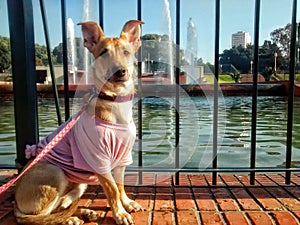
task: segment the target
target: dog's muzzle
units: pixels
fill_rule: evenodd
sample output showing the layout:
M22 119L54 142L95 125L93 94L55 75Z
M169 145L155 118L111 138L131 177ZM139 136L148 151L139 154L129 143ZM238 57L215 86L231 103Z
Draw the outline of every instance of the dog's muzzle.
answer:
M128 79L127 73L127 69L123 67L114 67L109 71L108 72L106 76L106 80L111 81L127 81Z

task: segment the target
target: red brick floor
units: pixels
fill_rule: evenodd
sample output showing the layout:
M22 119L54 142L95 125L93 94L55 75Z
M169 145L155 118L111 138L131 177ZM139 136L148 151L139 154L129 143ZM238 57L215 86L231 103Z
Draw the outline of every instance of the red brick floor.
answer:
M136 225L195 225L199 224L206 225L293 225L300 224L300 174L292 174L292 182L289 186L285 184L283 174L257 174L255 185L249 185L249 175L231 175L225 174L219 175L217 185L212 185L211 179L211 175L180 175L180 185L174 185L174 180L172 175L161 175L147 174L143 175L143 185L137 185L138 179L136 175L130 174L126 176L126 187L128 195L141 204L147 210L143 212L132 213ZM99 224L104 225L114 224L111 212L107 204L103 191L100 186L90 186L80 201L82 207L86 206L98 212L100 217L98 223L84 223L91 225ZM12 225L16 224L13 214L13 187L0 196L0 225ZM2 171L0 174L0 181L12 174Z

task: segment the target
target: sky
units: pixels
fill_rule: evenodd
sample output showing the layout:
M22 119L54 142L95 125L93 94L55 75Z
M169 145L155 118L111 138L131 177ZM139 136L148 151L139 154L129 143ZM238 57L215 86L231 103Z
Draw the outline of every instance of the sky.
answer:
M198 57L200 57L206 62L213 63L214 55L215 19L215 0L181 0L180 11L180 47L185 50L187 43L187 25L189 18L192 18L196 28L198 36ZM231 34L241 31L249 32L253 44L254 32L254 8L255 0L220 0L221 4L220 33L220 54L225 49L231 49ZM146 23L142 27L142 35L151 33L164 34L168 33L168 27L167 10L170 10L171 23L173 40L175 40L175 15L176 5L175 0L142 0L142 21ZM261 0L260 33L259 39L261 44L266 40L270 40L270 33L276 29L282 27L291 22L292 14L292 0ZM104 5L103 26L106 36L118 36L124 23L128 20L137 18L137 0L104 0ZM99 22L98 0L66 0L66 10L67 18L71 18L75 24L81 21L91 20ZM50 43L52 49L62 42L61 25L61 5L60 0L44 0L48 22L50 37ZM45 45L45 41L40 10L39 0L32 0L33 4L35 37L35 42L41 44ZM9 37L9 31L7 7L7 0L0 0L0 36ZM79 26L75 26L75 36L80 37L81 33ZM169 8L164 7L166 2L169 2ZM298 13L297 21L300 21ZM298 12L300 8L298 3Z

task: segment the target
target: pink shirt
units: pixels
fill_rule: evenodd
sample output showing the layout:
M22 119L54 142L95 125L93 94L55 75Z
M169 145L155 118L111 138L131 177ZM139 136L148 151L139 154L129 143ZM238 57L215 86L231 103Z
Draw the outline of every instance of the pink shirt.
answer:
M114 124L106 122L94 116L91 116L85 112L83 112L78 121L66 135L42 160L58 166L63 169L70 182L93 184L99 184L98 179L95 173L100 174L106 174L118 166L125 166L132 163L132 156L131 151L135 141L136 129L133 121L130 125ZM70 120L63 124L55 131L39 142L38 145L27 146L26 153L26 157L29 158L41 152L43 148Z

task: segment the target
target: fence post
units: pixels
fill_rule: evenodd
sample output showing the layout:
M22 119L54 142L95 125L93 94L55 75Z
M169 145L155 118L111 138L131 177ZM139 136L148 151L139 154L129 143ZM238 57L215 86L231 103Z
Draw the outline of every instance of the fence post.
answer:
M69 87L68 68L68 58L67 39L67 35L66 16L66 4L65 0L61 0L61 12L62 32L62 40L63 60L63 64L64 84L64 91L65 117L65 121L67 121L70 116L70 108L69 91Z
M219 67L219 54L220 32L220 0L216 0L215 11L215 41L214 62L214 77L215 75L214 84L213 106L213 152L212 165L213 169L217 169L218 165L217 164L218 156L217 151L218 153L218 107L219 103L218 102L218 95ZM217 181L217 172L213 170L212 177L212 181L213 185L216 185Z
M35 56L34 31L33 22L33 15L32 0L7 0L9 21L10 37L12 64L14 99L15 122L16 136L17 157L16 161L17 165L23 166L27 161L25 157L25 151L26 144L35 144L38 140L38 123L37 108L36 85Z
M289 75L289 83L288 104L288 109L287 130L286 151L286 169L291 169L292 151L293 127L293 121L294 109L293 111L294 103L294 90L295 80L294 82L295 76L296 44L296 33L297 33L296 29L297 25L296 21L297 15L297 0L293 0L292 15L292 26L291 35L290 54ZM286 184L290 184L291 180L291 171L286 170Z
M254 45L253 66L253 80L252 101L252 109L251 130L251 146L250 165L250 169L254 169L250 173L250 184L254 185L255 181L255 172L254 170L256 166L255 164L256 160L256 147L257 119L257 107L258 85L258 70L259 48L259 32L260 10L260 0L256 0L255 3L255 10L254 37Z
M141 49L139 49L138 54L138 97L138 146L138 167L141 168L143 167L143 150L142 152L143 146L142 140L143 136L143 129L142 122L143 124L142 111L142 58ZM137 0L137 19L141 21L142 21L142 2L141 0ZM143 174L141 170L137 173L139 174L139 178L138 183L141 185L143 182Z

